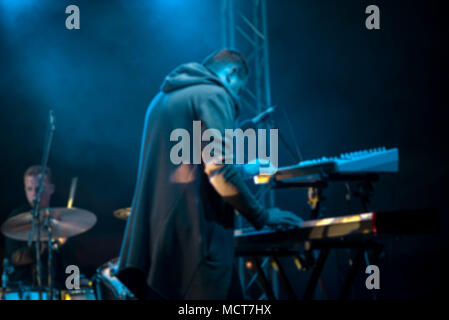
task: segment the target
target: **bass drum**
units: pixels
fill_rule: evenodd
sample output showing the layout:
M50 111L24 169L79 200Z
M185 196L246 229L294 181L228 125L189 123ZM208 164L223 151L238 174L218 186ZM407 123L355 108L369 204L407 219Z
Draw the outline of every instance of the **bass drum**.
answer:
M135 300L136 298L128 288L115 276L118 268L118 259L120 258L115 258L102 265L97 271L93 278L93 282L95 283L96 294L97 300Z
M84 289L74 290L65 290L61 291L61 300L97 300L93 289L91 288L82 288Z
M81 274L80 277L79 283L80 287L77 289L69 289L61 290L61 300L96 300L95 292L94 291L92 282L83 274Z
M21 286L14 288L0 289L0 300L39 300L39 293L38 289L33 287L27 286ZM49 293L47 288L41 288L41 300L49 300ZM58 301L59 293L54 288L54 292L53 299Z

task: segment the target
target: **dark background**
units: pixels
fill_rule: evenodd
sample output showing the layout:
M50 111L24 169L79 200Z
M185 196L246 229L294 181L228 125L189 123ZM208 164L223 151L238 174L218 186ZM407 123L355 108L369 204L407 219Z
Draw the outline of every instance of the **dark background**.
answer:
M64 249L71 258L66 262L77 264L87 276L91 276L97 267L118 255L125 222L113 217L112 211L130 205L136 179L140 142L146 108L167 73L181 63L201 60L212 51L220 47L220 2L215 0L88 1L0 0L0 151L0 223L16 207L26 201L23 190L23 172L30 165L40 163L48 110L54 109L57 121L53 147L49 161L57 188L52 204L65 207L72 177L79 176L75 206L94 212L99 220L93 229L69 240ZM272 101L288 114L303 155L308 159L381 146L396 147L400 149L400 172L375 184L376 193L372 203L372 210L388 210L434 207L440 209L441 231L438 236L423 236L386 242L387 248L381 268L381 287L377 297L388 299L431 298L439 296L444 278L442 260L448 250L446 193L449 170L448 159L447 103L443 85L447 72L447 35L443 30L445 19L441 1L388 1L284 0L268 2ZM345 187L337 184L327 190L326 215L339 215L361 211L357 201L345 201ZM330 257L323 278L330 297L336 297L348 253L341 252ZM276 191L276 203L307 218L305 191ZM379 5L381 15L381 29L370 31L365 28L365 8L371 4ZM65 7L71 4L79 5L81 13L81 30L65 29ZM352 296L359 299L369 298L361 272ZM281 146L280 165L286 165L294 162ZM276 126L289 135L285 117L279 117ZM303 287L304 273L296 279L298 291ZM0 247L5 241L0 237Z

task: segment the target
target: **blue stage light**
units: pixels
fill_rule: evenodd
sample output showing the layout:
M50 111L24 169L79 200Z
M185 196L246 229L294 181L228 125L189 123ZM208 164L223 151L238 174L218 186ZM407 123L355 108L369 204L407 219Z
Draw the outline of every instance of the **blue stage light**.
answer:
M0 4L3 9L6 10L19 10L23 8L26 8L31 6L37 2L36 0L0 0Z
M35 9L39 5L44 5L44 1L32 0L0 0L0 23L6 26L11 26L16 25L19 21L21 16L24 12L28 12Z

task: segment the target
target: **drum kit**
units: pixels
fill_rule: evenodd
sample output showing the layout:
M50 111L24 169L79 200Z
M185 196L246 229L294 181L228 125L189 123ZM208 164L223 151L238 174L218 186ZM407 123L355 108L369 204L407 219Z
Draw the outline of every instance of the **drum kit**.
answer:
M52 252L59 249L66 239L84 233L93 227L97 220L96 215L86 210L73 207L73 205L78 178L73 177L67 207L51 208L40 208L41 195L44 189L44 175L40 174L38 186L32 210L28 212L24 212L9 218L1 227L1 231L5 236L18 241L26 241L29 247L34 241L37 275L37 286L26 286L21 283L12 283L7 279L14 271L14 265L9 262L8 257L3 260L2 285L0 292L0 300L92 300L105 299L122 300L135 299L134 296L116 276L118 265L118 258L109 261L98 268L95 275L90 279L80 277L79 285L76 289L58 290L54 288L54 282ZM41 172L46 172L47 164L52 144L55 127L55 116L53 110L50 109L41 164ZM42 283L41 249L47 242L48 287L44 287ZM114 216L125 221L130 213L130 208L115 210Z
M128 289L116 276L118 265L118 257L107 262L98 268L94 276L90 279L81 276L79 289L51 290L47 287L37 287L25 286L19 283L8 283L8 276L15 268L9 264L8 259L4 260L2 280L2 287L0 291L0 300L126 300L135 299L134 295ZM65 239L76 236L89 230L95 225L97 219L95 214L86 210L73 207L60 207L40 209L40 230L33 235L40 234L40 242L56 241L54 239ZM15 240L24 241L29 240L33 218L31 212L24 212L10 218L1 226L1 231L5 236ZM131 208L124 208L114 211L114 216L123 220L127 220ZM54 276L49 272L49 279ZM33 242L38 239L34 236ZM49 223L52 228L47 228ZM49 264L51 270L51 262Z

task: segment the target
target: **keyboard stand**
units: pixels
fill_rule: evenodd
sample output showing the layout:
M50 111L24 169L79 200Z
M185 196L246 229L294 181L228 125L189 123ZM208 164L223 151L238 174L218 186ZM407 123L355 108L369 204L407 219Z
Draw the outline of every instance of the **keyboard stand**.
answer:
M380 255L383 250L383 245L376 243L369 243L366 247L362 246L356 249L355 256L352 260L352 265L350 269L345 278L343 286L340 293L340 300L346 300L349 298L353 284L357 274L357 271L359 271L362 265L364 260L365 254L368 254L368 249L373 251L372 257L375 258L371 260L377 264L378 259Z
M330 250L329 248L324 248L320 250L320 252L318 258L308 282L305 292L303 296L303 300L310 300L314 298L314 294L316 286L319 280L326 261Z
M355 279L363 264L365 254L370 251L372 252L371 258L372 263L376 263L383 249L383 245L377 242L370 240L335 240L327 240L311 241L309 249L310 253L314 253L310 250L319 250L318 257L311 266L312 272L307 282L306 288L302 297L303 300L314 300L316 287L319 281L327 259L332 249L355 249L355 254L350 267L345 276L344 282L339 295L339 299L344 300L349 298ZM272 261L286 290L288 299L298 299L293 288L278 257L283 256L290 256L293 258L298 256L298 251L280 251L279 253L275 252L266 253L260 252L255 252L249 255L255 266L255 271L261 279L261 283L267 298L271 300L276 299L273 289L260 264L258 256L269 256Z
M253 256L255 257L251 257L251 259L254 263L256 268L256 271L260 278L262 282L262 286L268 299L273 300L277 299L276 298L274 294L273 288L271 286L267 278L259 261L257 256Z

